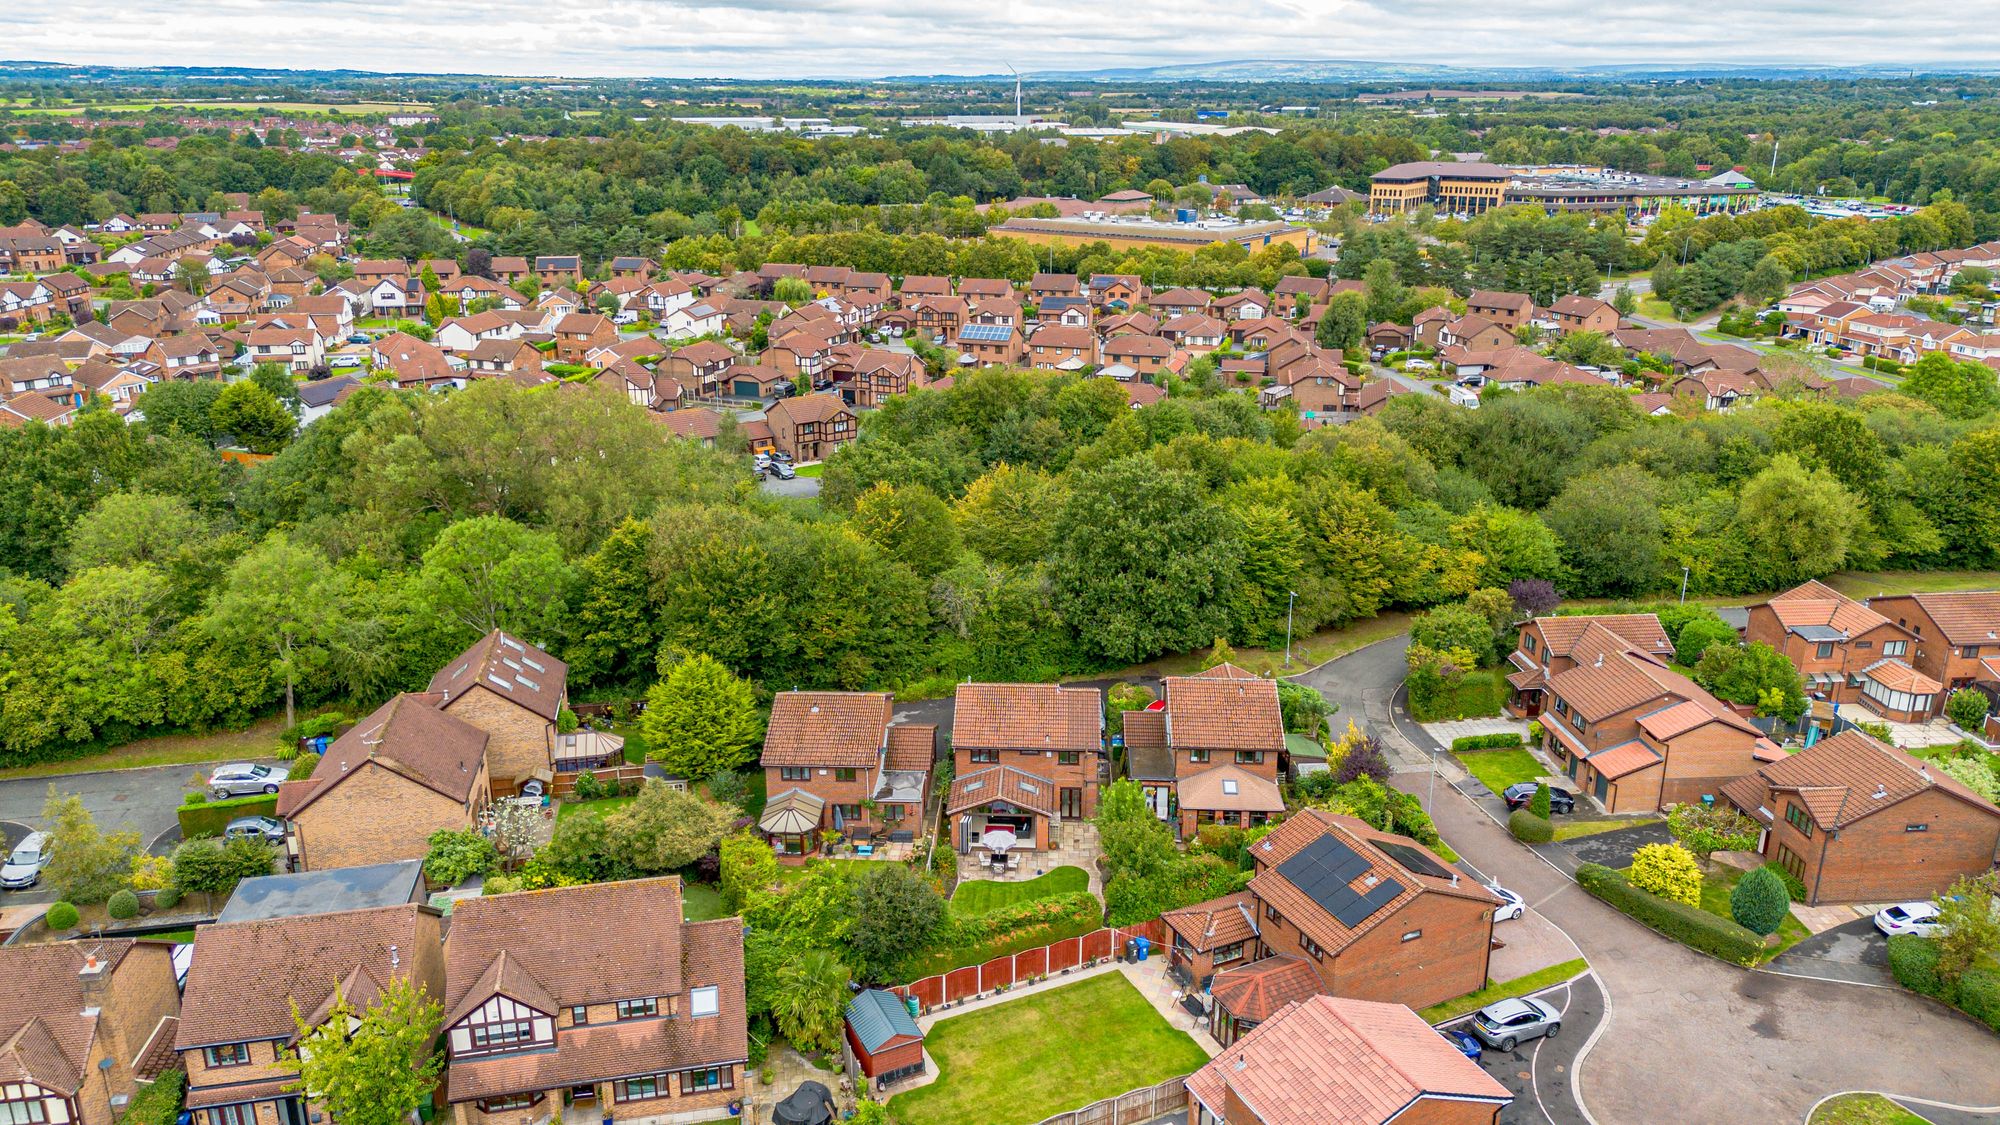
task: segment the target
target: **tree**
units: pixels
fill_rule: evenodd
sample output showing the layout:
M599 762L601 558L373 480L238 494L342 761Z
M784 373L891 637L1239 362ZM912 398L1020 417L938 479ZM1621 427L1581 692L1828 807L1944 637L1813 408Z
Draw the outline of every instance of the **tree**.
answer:
M1989 709L1989 701L1985 695L1970 688L1963 688L1952 693L1947 700L1945 711L1950 720L1962 730L1976 734L1980 732Z
M1535 791L1530 801L1529 810L1534 816L1544 820L1549 820L1551 816L1551 799L1548 784L1541 782L1537 782Z
M1332 296L1316 330L1315 339L1322 347L1346 351L1354 349L1363 341L1368 325L1369 297L1364 293L1348 291Z
M925 948L945 920L945 900L929 882L921 878L909 866L899 863L873 864L856 889L856 921L848 940L863 977L877 981L888 980L894 969L907 957Z
M1933 765L1941 771L1951 776L1980 797L1990 802L2000 803L2000 779L1988 765L1989 753L1979 749L1977 757L1942 758L1933 761Z
M731 911L741 912L752 895L766 892L779 881L778 864L771 845L746 830L725 838L720 845L720 883L726 903Z
M69 566L78 571L100 566L128 566L144 563L164 565L175 559L183 550L203 543L210 535L209 523L181 497L142 492L118 492L104 497L71 527L69 539Z
M823 949L812 949L784 965L779 974L781 986L773 1005L773 1015L780 1031L796 1047L806 1051L833 1051L838 1048L851 973L836 955Z
M802 277L785 276L777 278L772 287L772 299L795 307L813 300L813 291L809 283Z
M287 411L295 416L302 410L302 402L298 393L298 382L285 364L265 362L254 365L248 380L269 392Z
M173 278L178 287L189 294L198 297L205 295L208 291L211 281L210 271L204 263L191 255L177 259L173 268Z
M1437 607L1419 615L1411 621L1410 636L1412 644L1437 649L1461 649L1471 654L1480 666L1492 660L1494 648L1494 629L1488 619L1468 605L1456 604Z
M1976 877L1963 876L1934 901L1938 907L1937 927L1931 938L1938 951L1937 972L1948 981L1954 981L1980 961L2000 953L2000 911L1996 911L1996 895L2000 893L2000 875L1989 872Z
M1576 595L1611 595L1639 593L1653 588L1659 572L1664 533L1657 480L1644 470L1630 465L1620 465L1576 477L1554 498L1543 518L1561 542L1563 559L1572 574Z
M286 726L296 725L295 692L297 682L325 668L333 635L346 614L329 562L317 551L298 543L282 532L274 532L232 566L202 625L209 635L223 642L245 645L269 657L271 673L285 681Z
M969 484L952 511L965 546L992 562L1018 567L1041 560L1047 551L1053 522L1063 506L1064 494L1059 482L1048 474L1002 463Z
M424 859L424 873L431 883L441 886L456 886L472 876L489 874L498 868L500 856L493 842L483 834L472 830L441 829L432 833L427 840L428 850Z
M960 538L949 507L921 483L899 486L880 481L856 499L851 525L863 537L922 576L930 577L950 567L960 552Z
M1634 886L1667 899L1693 907L1699 907L1702 879L1699 866L1694 855L1685 848L1675 844L1648 844L1640 847L1635 854L1627 875Z
M1736 538L1761 585L1771 588L1786 587L1842 568L1865 516L1855 497L1826 469L1807 470L1791 453L1773 456L1768 466L1742 486L1737 501Z
M2000 387L1991 368L1977 361L1956 361L1944 352L1930 352L1917 361L1897 388L1899 392L1929 403L1950 418L1973 419L2000 409Z
M1638 301L1636 296L1628 285L1619 285L1615 291L1611 303L1615 311L1622 317L1629 317L1638 308Z
M531 529L502 516L479 516L450 524L424 554L416 582L420 599L437 615L471 634L480 635L499 629L535 640L559 635L565 601L573 576L556 535Z
M1327 718L1339 709L1317 689L1286 679L1277 679L1276 683L1283 726L1286 731L1315 736Z
M1521 578L1508 583L1508 592L1517 613L1524 617L1532 618L1548 614L1560 605L1561 600L1553 582L1546 579Z
M1760 826L1730 806L1722 804L1678 803L1668 806L1668 829L1671 836L1706 866L1715 851L1747 851L1757 846Z
M40 819L50 838L51 858L43 873L49 884L65 902L85 904L101 903L126 886L143 844L137 831L102 832L78 795L60 796L51 783Z
M676 661L647 693L647 707L638 720L639 731L649 742L648 757L660 761L671 771L685 778L706 778L722 770L739 768L754 759L763 731L753 687L708 655L697 652Z
M1790 902L1789 893L1782 878L1775 871L1760 866L1744 874L1732 890L1730 898L1731 917L1739 924L1757 934L1767 936L1776 932L1789 912Z
M224 390L224 384L209 380L193 381L168 380L151 385L139 395L134 404L134 414L144 419L147 429L159 434L179 434L213 445L217 429L211 410Z
M1799 673L1785 656L1763 642L1753 642L1746 646L1711 646L1695 665L1693 679L1723 700L1757 706L1761 713L1782 715L1788 722L1796 722L1805 707L1802 679Z
M1686 623L1675 637L1675 659L1680 663L1691 667L1697 663L1710 646L1718 644L1734 646L1738 639L1736 630L1711 612Z
M347 998L337 993L329 1016L317 1026L307 1024L295 1000L292 1008L298 1039L299 1081L289 1089L303 1092L341 1125L401 1125L430 1099L445 1059L435 1048L442 1012L440 1005L407 977L400 974L389 981L363 1013L356 1010Z
M268 454L276 452L289 441L296 427L296 419L268 390L254 382L246 380L228 385L211 405L211 420L216 431L230 436L252 452Z
M1147 808L1143 787L1129 778L1122 778L1101 789L1096 824L1100 829L1111 824L1140 820L1150 817L1152 812Z
M734 811L702 798L691 790L674 789L659 781L648 781L632 804L604 816L611 830L614 855L642 873L675 871L714 851L734 820Z

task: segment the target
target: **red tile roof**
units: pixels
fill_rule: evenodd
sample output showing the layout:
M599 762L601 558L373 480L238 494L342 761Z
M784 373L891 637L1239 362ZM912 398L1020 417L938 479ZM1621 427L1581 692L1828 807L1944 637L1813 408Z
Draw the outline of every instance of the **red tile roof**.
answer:
M1771 790L1795 793L1822 829L1836 830L1926 790L1937 789L1956 797L1988 815L2000 817L2000 810L1942 771L1932 771L1928 764L1897 748L1888 746L1855 729L1816 741L1815 745L1756 771Z
M1210 991L1216 1003L1233 1018L1260 1023L1288 1005L1311 998L1321 993L1322 984L1317 972L1305 960L1276 954L1247 965L1237 966L1216 974L1210 984Z
M1098 689L1052 684L965 683L957 685L954 703L953 743L954 747L1096 752L1102 750L1102 694Z
M483 687L501 697L513 701L552 722L556 720L565 695L567 665L539 648L496 629L485 636L433 676L427 690L446 694L445 708L474 687Z
M1168 743L1174 749L1250 750L1277 751L1284 747L1284 733L1276 683L1235 670L1239 675L1211 675L1234 666L1223 665L1195 677L1167 677L1163 682Z
M283 783L276 814L289 819L371 763L461 803L469 800L483 764L488 732L438 710L440 697L430 694L403 693L394 697L334 741L323 754L305 784Z
M887 742L888 726L892 718L892 696L885 692L812 692L790 691L776 694L761 759L765 766L810 766L844 768L871 768L878 765Z

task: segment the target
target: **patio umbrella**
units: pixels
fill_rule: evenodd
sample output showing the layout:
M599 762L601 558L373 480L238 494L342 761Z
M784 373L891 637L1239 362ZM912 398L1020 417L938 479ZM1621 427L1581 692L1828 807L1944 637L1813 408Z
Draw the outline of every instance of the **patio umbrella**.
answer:
M1014 832L1004 829L994 829L985 833L981 838L981 844L988 849L997 852L1004 852L1013 847L1017 842L1017 838Z

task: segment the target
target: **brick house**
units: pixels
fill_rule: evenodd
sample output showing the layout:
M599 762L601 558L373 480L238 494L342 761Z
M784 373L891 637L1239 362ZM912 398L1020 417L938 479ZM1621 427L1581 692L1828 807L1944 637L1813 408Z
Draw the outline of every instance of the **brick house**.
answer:
M910 299L906 290L904 307L912 314L911 327L916 333L934 338L938 336L952 337L966 320L967 304L964 298L950 295L924 295Z
M954 342L962 357L968 357L979 366L1020 366L1025 362L1027 351L1019 328L1012 324L967 323L959 328Z
M844 353L837 359L834 376L837 383L846 383L842 394L850 404L857 407L880 407L893 395L905 393L925 384L925 373L922 363L914 355L871 348L857 348Z
M1511 335L1512 330L1533 319L1534 302L1527 294L1474 290L1467 297L1465 315L1479 317L1499 326Z
M1328 301L1331 294L1331 283L1326 279L1312 277L1308 275L1288 275L1279 279L1271 294L1272 314L1288 318L1294 317L1303 309Z
M114 1097L122 1105L143 1082L156 1077L171 1056L171 1044L180 1009L170 942L126 939L103 939L0 947L0 1121L111 1125L123 1109L113 1110Z
M661 369L697 396L708 397L719 393L719 382L730 367L740 359L738 353L719 341L705 340L674 349L661 363Z
M924 804L936 743L936 726L893 723L893 696L885 692L787 692L776 694L761 759L769 797L758 825L781 856L805 857L817 849L819 832L835 831L851 839L868 840L879 834L911 834L922 829Z
M729 1118L731 1105L746 1097L748 1047L741 920L733 918L694 923L684 920L681 879L669 876L489 896L456 904L446 956L443 1037L449 1056L445 1095L459 1125L530 1125L559 1120L578 1105L595 1120L691 1121ZM578 931L619 934L619 939L578 957Z
M1169 676L1162 680L1160 709L1129 712L1123 718L1129 770L1145 791L1148 807L1161 819L1172 823L1180 840L1193 840L1202 825L1213 824L1246 828L1261 825L1285 810L1277 779L1285 740L1275 683L1225 663L1192 676Z
M1491 351L1508 347L1516 343L1512 329L1477 315L1467 314L1443 325L1438 332L1437 343L1440 348L1458 347L1471 352Z
M580 258L573 255L555 255L551 256L539 256L535 258L532 272L548 287L565 286L576 287L582 283L583 277ZM494 263L497 274L499 262L497 258Z
M1150 312L1157 317L1165 319L1180 315L1205 312L1212 302L1212 298L1207 292L1183 287L1155 293L1149 303Z
M1485 987L1497 896L1446 866L1413 840L1377 830L1356 819L1309 807L1292 816L1249 849L1255 870L1246 892L1163 915L1169 934L1169 971L1185 988L1210 994L1210 1030L1225 1047L1287 1004L1319 993L1425 1007ZM1207 980L1198 974L1205 966L1215 974Z
M790 455L796 463L822 462L835 451L859 435L855 413L836 395L822 393L782 399L770 407L766 413L776 448Z
M1029 298L1038 305L1045 298L1058 297L1081 297L1084 293L1084 286L1075 273L1035 273L1029 283Z
M1574 667L1548 675L1543 691L1550 705L1541 715L1544 749L1578 787L1593 794L1606 810L1615 813L1660 809L1670 804L1713 800L1723 784L1782 757L1784 752L1753 725L1695 683L1670 668L1667 661L1600 625L1588 623L1569 651Z
M1090 280L1088 295L1097 307L1128 310L1146 301L1148 294L1142 278L1137 275L1101 275L1094 275Z
M1620 318L1615 308L1608 303L1594 298L1573 294L1558 298L1548 309L1550 318L1556 323L1558 333L1566 336L1577 332L1588 331L1608 334L1617 328Z
M1094 333L1086 327L1071 327L1052 323L1036 329L1030 340L1030 365L1035 368L1065 370L1076 370L1096 363L1097 341Z
M1512 1098L1508 1090L1405 1006L1329 996L1318 996L1286 1004L1187 1079L1192 1125L1422 1125L1495 1125Z
M1816 698L1842 704L1860 703L1893 720L1923 722L1938 691L1936 682L1916 672L1910 663L1916 635L1863 603L1813 579L1750 608L1745 640L1764 643L1785 656L1804 678L1806 690ZM1897 695L1912 686L1927 688L1907 700Z
M493 797L517 793L522 783L538 775L565 768L593 768L583 764L556 761L557 725L566 701L566 664L533 645L495 629L434 675L426 690L443 695L438 709L488 733L487 757Z
M559 319L555 326L556 358L558 362L569 364L585 364L593 350L619 343L617 331L608 318L596 313L573 312Z
M1014 832L1021 848L1050 849L1061 821L1094 816L1105 764L1103 702L1100 690L1056 684L961 683L955 690L953 736L955 778L943 810L951 818L954 846L963 854L991 828Z
M1521 626L1517 647L1507 659L1518 670L1507 677L1512 691L1506 708L1521 718L1535 718L1544 708L1543 690L1548 677L1576 666L1575 648L1589 626L1594 624L1662 660L1672 661L1676 652L1655 614L1631 614L1627 615L1576 615L1533 618Z
M1101 344L1101 360L1104 365L1124 365L1142 376L1154 375L1163 369L1174 353L1174 344L1160 336L1111 335Z
M1930 713L1939 711L1951 692L1973 685L1983 677L1981 662L2000 656L2000 590L1916 594L1870 598L1868 607L1910 630L1916 640L1911 663L1918 672L1941 685Z
M1807 888L1807 902L1880 902L1923 898L1942 892L1961 876L1978 876L1991 870L2000 847L2000 810L1948 775L1904 752L1851 728L1723 786L1722 797L1764 826L1757 851L1798 878Z
M415 903L210 925L197 930L175 1046L188 1079L187 1104L196 1125L306 1125L323 1114L300 1093L287 1088L298 1082L296 1014L311 1026L326 1023L340 997L361 1012L399 978L419 987L434 1000L443 995L444 957L439 913Z
M438 709L443 699L434 693L397 695L335 740L321 757L309 778L281 784L275 814L288 823L287 850L295 868L313 870L370 865L425 856L429 834L440 829L472 829L490 801L486 732Z
M1002 278L961 278L956 288L957 294L971 305L982 301L1000 299L1013 300L1015 292L1012 282Z

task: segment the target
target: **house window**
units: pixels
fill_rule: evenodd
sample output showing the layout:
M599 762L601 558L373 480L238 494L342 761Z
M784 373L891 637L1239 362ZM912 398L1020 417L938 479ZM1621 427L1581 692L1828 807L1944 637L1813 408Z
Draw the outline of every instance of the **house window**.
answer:
M1812 833L1812 823L1809 813L1801 806L1795 802L1787 802L1786 815L1787 822L1804 836L1810 837Z
M1244 951L1244 942L1238 942L1218 948L1214 952L1212 965L1219 966L1242 959Z
M491 1113L500 1111L530 1108L540 1103L546 1095L538 1092L517 1094L498 1098L477 1100L475 1104L481 1112Z
M700 986L691 990L689 1013L691 1017L716 1016L719 1011L719 988L715 986Z
M1532 656L1537 652L1538 644L1538 639L1533 633L1523 634L1522 645L1523 650Z
M846 821L852 821L862 818L862 807L858 804L838 804L835 809L839 817Z
M516 1043L529 1042L532 1038L532 1019L526 1016L518 1018L475 1024L470 1027L470 1037L473 1049L484 1050L503 1047Z
M623 1020L658 1016L658 1001L656 997L645 997L618 1001L615 1007L617 1020Z
M241 1104L208 1109L208 1120L211 1125L257 1125L254 1109L254 1105Z
M1803 882L1804 876L1804 864L1802 858L1786 846L1779 844L1776 849L1776 858L1781 868Z
M618 1103L659 1097L664 1095L670 1086L667 1074L654 1074L623 1079L613 1083L613 1100Z
M1832 658L1834 647L1833 643L1829 642L1822 642L1816 645L1815 658L1823 660Z
M1234 761L1238 764L1262 764L1262 751L1236 751Z
M682 1071L681 1084L682 1095L729 1089L733 1089L733 1066L721 1066Z
M248 1064L250 1060L247 1042L206 1047L204 1051L205 1062L210 1068L239 1066Z
M584 1026L589 1024L588 1010L587 1006L578 1005L570 1008L572 1026Z
M1976 645L1971 646L1965 646L1963 650L1963 656L1967 659L1975 659L1979 658L1981 651L1981 647Z
M969 758L972 763L997 763L999 759L999 753L997 749L974 749L969 751Z
M1282 915L1273 907L1266 903L1264 912L1266 919L1276 926L1282 926L1284 921Z
M1899 657L1906 654L1908 642L1901 640L1884 642L1882 649L1883 657Z
M1416 930L1408 931L1401 935L1400 941L1405 943L1421 939L1423 932L1420 928Z
M855 768L836 768L834 771L836 781L847 782L851 782L856 780L857 772Z
M789 781L806 781L810 779L811 772L809 767L780 767L780 780Z
M1057 755L1058 763L1062 765L1076 765L1080 764L1081 757L1080 752L1074 751L1059 751Z
M1206 750L1193 750L1189 752L1189 759L1190 763L1199 764L1209 763L1210 759L1210 752Z
M1301 933L1299 939L1302 950L1317 960L1323 960L1324 952L1313 940Z

